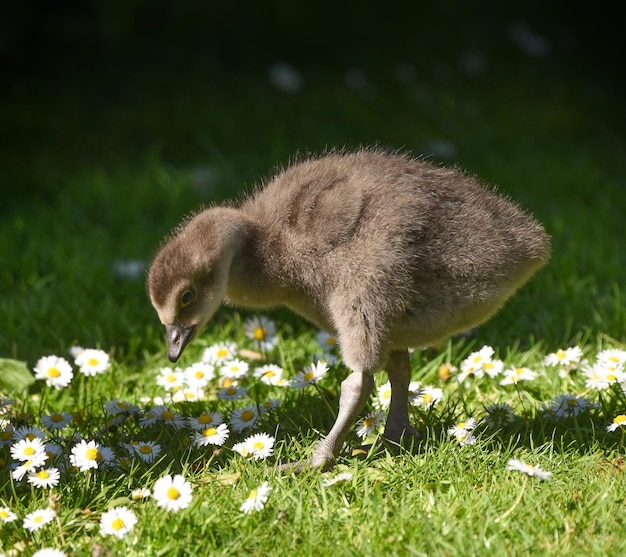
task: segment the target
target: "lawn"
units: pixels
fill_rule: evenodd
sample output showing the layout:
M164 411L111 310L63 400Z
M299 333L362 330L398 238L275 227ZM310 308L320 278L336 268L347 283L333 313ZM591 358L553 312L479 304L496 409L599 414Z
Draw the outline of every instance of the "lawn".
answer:
M451 60L411 66L398 57L360 69L303 67L304 86L293 94L270 85L265 72L204 68L196 59L164 71L130 66L93 72L89 79L71 72L17 78L1 98L3 199L0 214L0 555L29 555L51 546L71 555L503 555L618 555L626 553L624 455L626 400L626 253L622 242L626 209L626 155L619 89L604 80L559 67L557 62L517 56L493 61L483 71ZM263 313L271 321L249 325L260 315L238 308L223 308L170 374L163 331L145 294L144 271L162 238L183 216L203 205L243 195L296 154L372 144L401 149L461 168L494 185L536 215L553 237L553 260L487 324L441 345L413 353L414 423L424 431L424 441L399 453L379 443L376 413L385 409L385 374L377 375L377 390L365 413L373 419L356 427L335 470L294 475L280 472L280 461L303 459L335 420L339 385L346 372L313 327L281 308ZM15 470L30 433L50 444L45 465L59 472L58 485L43 487ZM35 378L35 368L50 354L66 360L74 375L66 385ZM304 387L292 382L320 357L329 361L328 372ZM161 479L181 474L179 508L159 488ZM247 513L241 507L265 481L270 492L261 509ZM222 445L217 444L219 416L207 423L209 412L220 414L229 433ZM55 512L30 528L24 521L29 513L49 509ZM77 346L98 350L87 364L74 361ZM260 433L265 452L239 444ZM269 347L255 341L254 329L265 329ZM507 469L512 459L534 466L523 471ZM271 363L283 382L262 375ZM521 370L515 383L504 381L509 370ZM581 349L567 365L565 348ZM217 358L217 345L229 348L229 357ZM479 366L467 366L484 346ZM116 520L107 511L129 509ZM96 441L96 454L84 445ZM363 438L356 431L371 424Z

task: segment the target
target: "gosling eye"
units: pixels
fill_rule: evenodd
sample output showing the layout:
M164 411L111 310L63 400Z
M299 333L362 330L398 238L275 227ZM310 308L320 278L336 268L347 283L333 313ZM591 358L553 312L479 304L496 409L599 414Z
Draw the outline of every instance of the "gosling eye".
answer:
M189 289L184 291L183 292L180 297L180 302L182 307L185 307L189 305L193 302L195 298L195 294L193 290Z

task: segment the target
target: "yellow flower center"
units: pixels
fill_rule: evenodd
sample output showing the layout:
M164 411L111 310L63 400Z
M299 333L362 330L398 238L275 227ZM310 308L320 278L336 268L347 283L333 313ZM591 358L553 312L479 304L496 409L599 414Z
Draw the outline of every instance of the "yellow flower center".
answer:
M194 377L197 379L202 379L205 377L205 373L201 370L197 370L196 372L195 370Z
M331 346L335 346L337 344L337 340L333 337L329 337L326 339L326 343Z
M174 413L170 411L166 410L167 411L163 411L162 415L162 419L167 420L172 420L174 417Z
M89 448L85 453L85 457L89 460L94 460L99 461L103 458L100 452L97 448Z
M258 494L258 489L257 491L256 489L251 491L248 497L248 499L252 499L256 498Z
M364 426L367 428L371 427L374 422L374 417L369 417L365 419L364 420Z
M118 531L124 528L125 527L125 523L124 522L121 518L117 517L112 521L111 526L113 530Z
M242 412L241 417L242 421L246 422L251 421L254 417L254 413L250 410L244 410L246 411Z
M556 355L559 360L562 360L566 358L566 353L563 349L559 349L558 351L557 349Z
M55 423L59 423L63 421L63 415L59 414L60 413L55 413L50 416L51 421Z
M268 378L272 378L272 377L276 376L275 372L271 370L267 370L264 374L264 377Z
M619 415L615 417L613 421L616 424L620 424L618 425L626 424L626 415Z
M220 359L224 358L228 356L229 352L228 350L224 348L221 348L217 350L216 354L217 358L221 358Z
M0 518L6 519L7 518L10 516L8 512L6 510L2 509L1 511L0 509Z
M95 358L90 358L87 362L89 366L94 367L98 365L99 365L99 361Z
M48 377L53 378L57 378L62 375L61 374L60 369L59 371L56 367L52 367L48 369L47 373Z
M176 376L173 374L171 374L167 376L167 382L172 383L176 382L177 380Z
M431 394L427 393L424 393L422 397L423 402L426 403L431 403L434 399L434 398Z
M615 382L617 378L614 374L610 373L608 375L607 373L606 379L611 382Z
M0 433L0 438L2 441L6 441L10 440L13 436L13 431L7 430Z
M36 452L34 448L30 446L28 446L24 448L23 454L26 456L31 456L35 454Z
M486 370L490 370L494 368L496 366L491 362L487 362L483 364L483 369Z
M226 394L229 396L234 396L237 392L237 388L235 387L230 387L226 390Z
M467 423L465 422L460 422L457 426L458 429L464 429L466 427Z
M42 470L38 472L37 473L37 477L42 480L45 480L49 478L50 476L49 472L46 471L46 470Z
M482 356L478 355L477 355L473 357L472 362L476 364L481 362L482 360Z
M264 448L265 447L264 443L260 441L256 441L253 445L253 446L256 450L260 450Z
M149 445L143 445L139 448L139 452L146 455L148 454L152 454L153 450L151 446Z
M391 398L391 390L389 389L382 393L382 398L386 400Z
M168 499L173 500L177 499L180 497L180 493L175 487L171 487L167 490L166 495Z
M198 422L204 425L210 424L213 421L211 416L207 414L203 414L198 418Z
M567 402L568 406L571 407L576 407L578 406L578 402L577 399L568 399Z
M309 381L313 380L315 376L315 374L313 371L309 371L303 376L304 380L308 382Z
M206 437L211 437L217 434L217 430L218 429L210 427L212 428L208 428L203 431L203 435Z
M43 521L43 517L42 515L38 515L34 517L33 522L37 524L41 523Z
M266 337L266 330L260 327L258 327L254 330L253 335L255 340L260 341L264 340Z

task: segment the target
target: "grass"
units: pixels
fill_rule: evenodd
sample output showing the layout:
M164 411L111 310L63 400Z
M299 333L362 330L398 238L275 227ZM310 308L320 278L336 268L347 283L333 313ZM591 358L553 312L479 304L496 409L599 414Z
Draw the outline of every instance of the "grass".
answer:
M42 546L62 546L68 555L118 554L137 555L312 555L528 555L623 555L624 451L622 432L607 433L605 427L624 410L624 396L618 386L602 392L586 389L580 371L564 379L542 363L543 356L566 345L579 344L591 362L605 347L624 347L626 263L621 242L626 201L624 143L617 120L619 96L578 76L552 72L552 68L521 64L512 70L498 69L488 76L468 76L443 65L407 84L393 80L391 67L372 68L369 74L379 93L372 97L344 87L340 73L310 70L302 93L285 97L254 76L199 73L183 67L172 80L155 73L107 75L91 81L23 81L14 83L0 107L4 135L0 163L11 192L0 210L0 316L0 393L16 401L4 418L15 424L40 425L42 415L59 410L82 415L82 421L62 433L98 437L124 457L118 443L141 437L159 442L165 450L155 464L133 460L128 469L63 475L61 484L49 492L11 480L9 447L1 447L0 502L14 511L20 519L0 525L0 552L31 555ZM454 146L454 155L444 163L461 165L519 201L539 218L553 236L553 260L492 321L468 335L413 356L414 379L443 388L444 400L432 412L415 408L413 419L425 432L424 442L398 456L376 443L370 454L341 457L337 471L289 476L277 470L280 459L302 459L334 420L342 367L305 391L266 388L250 381L252 400L281 397L281 406L265 416L257 429L276 437L275 454L267 460L247 461L232 452L232 445L247 435L233 435L218 452L185 446L184 435L167 428L140 429L133 418L115 429L105 429L104 403L116 398L147 408L140 398L163 395L154 378L166 364L163 333L145 296L142 278L119 274L119 262L148 261L162 237L183 215L200 205L236 195L298 151L319 151L328 146L379 143L423 153L442 138ZM42 355L66 356L73 344L105 349L113 363L107 374L86 378L78 373L69 388L56 391L38 382L19 387ZM517 390L489 379L441 382L437 370L442 362L459 363L484 344L492 345L504 363L534 368L540 376ZM311 362L319 348L309 325L279 309L268 314L278 323L281 341L269 357L293 376ZM151 486L165 473L182 473L194 486L192 505L174 514L159 509L152 500L132 501L131 490ZM241 330L247 312L225 307L185 357L184 366L197 360L205 347L219 341L235 341L240 348L254 348ZM479 424L476 445L462 446L445 431L459 419L485 417L485 406L498 401L511 403L518 419L498 432ZM546 420L538 409L563 393L586 396L599 406L576 418ZM101 536L98 525L103 511L124 504L137 513L138 525L123 539ZM50 505L58 510L59 520L31 534L21 526L25 513ZM238 509L250 491L266 481L274 488L263 511L247 516ZM553 473L547 483L505 469L510 458L519 458ZM215 381L205 402L172 405L187 416L208 408L231 409L215 399ZM328 487L323 483L343 470L353 473L349 481Z

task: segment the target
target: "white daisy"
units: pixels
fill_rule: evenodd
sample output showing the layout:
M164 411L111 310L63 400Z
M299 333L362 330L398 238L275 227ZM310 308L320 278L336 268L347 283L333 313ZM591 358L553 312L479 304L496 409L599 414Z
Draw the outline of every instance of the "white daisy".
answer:
M38 467L42 465L41 461L29 460L30 461L25 461L18 465L14 464L13 467L14 468L11 473L12 478L16 481L20 481L28 474L36 471Z
M437 405L443 398L443 390L440 388L429 386L424 386L421 390L416 399L414 403L416 405L430 407Z
M203 362L196 362L184 370L183 374L188 386L193 389L204 389L215 376L215 367L209 363Z
M138 406L124 401L121 401L117 398L112 400L105 403L104 406L105 411L108 416L111 416L119 414L139 414L140 410Z
M471 417L465 421L458 422L458 423L448 429L447 431L449 435L453 436L459 440L467 436L467 434L471 431L476 427L477 423L476 418Z
M67 557L63 551L53 548L42 548L33 553L32 557Z
M12 458L21 462L32 461L41 462L38 465L44 464L47 458L44 441L39 437L35 437L31 439L26 438L16 442L11 446L10 450Z
M27 514L24 518L23 523L23 527L32 532L39 529L53 520L56 516L55 511L49 508L43 508L45 509L40 509Z
M615 417L610 425L606 428L607 432L613 432L619 428L622 427L622 428L626 428L626 415L622 414Z
M514 368L510 368L504 372L504 378L500 381L500 385L507 385L516 384L522 381L527 381L535 379L537 377L537 373L525 367L518 367Z
M120 506L111 509L108 511L102 514L100 521L100 533L104 536L109 535L113 535L121 539L122 538L131 531L137 522L136 514L126 506Z
M224 422L224 419L222 414L218 412L206 412L196 417L189 417L188 422L191 428L195 430L201 430L205 429L209 427L216 427Z
M353 474L349 472L344 472L338 474L332 478L326 479L323 483L324 487L328 487L342 483L348 482L353 478Z
M152 463L160 454L162 450L160 445L153 441L134 442L131 446L134 453L138 455L144 462L148 463Z
M280 366L273 364L269 364L257 368L254 372L254 377L258 379L263 383L272 386L283 386L288 383L282 378L283 370Z
M294 388L303 388L309 385L317 383L328 371L328 365L324 362L320 361L304 368L304 372L297 374L292 380L290 385Z
M102 446L94 440L88 442L84 440L82 440L72 448L70 458L70 463L82 472L98 468L102 465L108 465L114 461L114 453L110 448Z
M17 515L7 507L0 507L0 522L12 522L16 520L17 519Z
M581 361L583 354L581 348L577 346L573 346L565 349L559 349L555 352L544 357L543 363L547 366L559 366L565 370L570 371L577 368Z
M374 433L384 424L386 416L386 412L372 412L367 415L356 424L356 433L361 439L365 439Z
M194 434L194 441L197 446L201 447L209 445L215 445L219 446L223 445L228 438L230 432L226 424L223 423L218 425L205 427L196 430Z
M391 402L392 391L391 388L391 384L388 380L386 383L377 388L377 402L379 406L383 409L388 408Z
M486 372L491 378L496 376L502 371L503 363L499 360L493 360L494 350L491 346L484 345L479 351L472 352L461 364L458 379L459 382L464 382L468 377L473 376L480 379Z
M69 425L73 420L73 415L65 412L56 412L49 415L42 416L42 422L45 427L50 431L58 431L63 429Z
M205 398L205 393L203 389L195 387L184 387L175 392L172 397L172 402L176 403L179 402L194 402L206 399Z
M178 367L174 370L169 367L164 367L159 370L159 374L157 378L157 384L168 391L174 391L174 392L182 387L185 381L185 374Z
M0 424L0 447L11 444L17 440L15 436L15 428L10 422L5 422Z
M110 362L109 355L102 350L96 349L85 349L75 358L75 364L85 376L93 376L106 372L110 367Z
M60 471L56 468L52 467L39 470L40 471L30 471L27 477L27 481L38 488L51 488L58 485L60 478Z
M235 379L240 379L246 376L248 372L249 368L249 364L243 360L235 359L224 363L220 368L220 374L224 377Z
M218 397L222 400L237 400L243 398L247 396L247 389L244 387L240 387L236 385L231 386L220 389L217 393Z
M260 350L269 351L278 343L278 338L276 334L276 325L272 320L264 316L255 316L246 320L243 324L244 331L247 337L251 339Z
M413 405L417 405L417 400L420 395L422 391L421 383L416 381L411 381L408 386L408 400L409 404Z
M172 427L177 430L181 429L185 427L186 423L185 419L178 413L172 410L165 406L157 406L152 409L155 413L158 420L164 424Z
M220 365L224 362L233 359L237 356L236 343L229 342L231 343L221 343L213 345L204 350L202 361L215 365Z
M264 414L271 411L279 406L281 402L280 399L272 399L259 403L259 408L262 414Z
M614 349L609 349L605 350L597 354L597 362L608 366L621 367L626 367L626 350Z
M599 390L606 389L611 385L617 383L623 383L626 379L626 373L620 364L616 365L612 363L598 361L592 366L587 366L583 368L583 374L586 379L585 384L587 388L591 388Z
M316 335L316 339L318 343L322 348L326 352L332 352L336 350L338 345L337 337L322 330L320 330Z
M272 455L275 441L275 438L265 433L258 433L247 438L244 442L248 449L248 456L256 460L265 459Z
M556 417L570 417L577 416L591 409L592 407L591 403L587 399L569 394L564 394L556 397L552 406Z
M248 514L254 511L259 511L263 509L272 491L272 487L269 487L268 482L264 482L261 486L251 491L244 502L240 507L240 511Z
M151 492L149 489L145 488L137 488L132 491L130 496L132 500L140 500L145 499L151 496Z
M52 355L40 358L34 368L35 376L38 379L45 379L48 386L54 387L58 390L69 385L73 377L73 371L71 365L63 358Z
M538 465L536 466L528 464L520 460L516 459L511 459L508 463L507 469L521 472L529 476L538 478L538 479L546 481L551 479L552 474L550 472L542 470Z
M14 440L22 440L27 439L31 440L38 436L42 441L46 439L46 433L38 427L21 426L15 430L14 435Z
M251 427L255 424L259 417L257 408L253 405L249 405L243 408L235 409L231 414L229 424L235 432L239 433Z
M192 487L181 474L173 476L167 474L156 481L153 488L153 496L158 506L168 511L176 512L188 506L192 500Z

